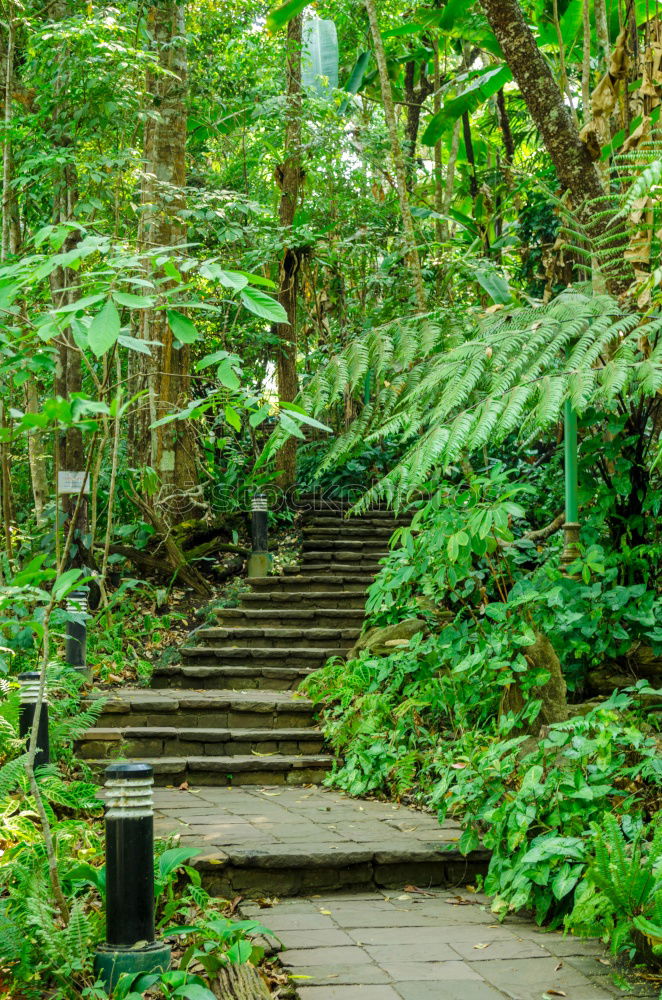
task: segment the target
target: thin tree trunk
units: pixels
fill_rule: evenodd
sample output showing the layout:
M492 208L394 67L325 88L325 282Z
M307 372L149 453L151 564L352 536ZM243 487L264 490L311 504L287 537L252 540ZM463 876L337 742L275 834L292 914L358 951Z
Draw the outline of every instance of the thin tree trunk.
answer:
M279 224L286 244L279 268L279 288L278 299L286 313L288 322L275 325L275 330L278 341L277 370L277 385L280 402L294 401L298 392L297 359L297 300L301 262L301 251L291 245L291 231L295 216L303 174L301 155L302 133L302 85L301 78L302 14L288 22L287 39L287 57L286 122L283 163L278 167L276 176L280 187ZM291 436L279 451L276 460L279 487L285 489L294 483L296 476L297 441Z
M440 217L444 213L443 160L443 146L441 137L434 146L434 177L435 181L434 190L434 197L435 211ZM439 51L439 42L434 40L434 75L433 84L434 88L433 107L433 114L437 115L441 109L441 96L440 92L441 82ZM444 243L444 222L443 218L436 218L435 223L435 233L437 244Z
M426 308L426 298L416 238L408 196L405 160L399 136L392 91L388 70L385 50L378 20L375 0L363 0L368 15L376 60L378 68L384 112L390 136L390 142L402 219L405 250L407 263L413 280L418 312L424 312Z
M448 215L452 202L454 190L454 180L459 150L460 131L462 126L461 119L458 119L454 126L448 163L446 170L446 177L443 202L443 214ZM445 240L449 238L449 223L444 219L445 235Z
M435 88L433 83L427 77L423 64L420 69L420 78L418 88L414 84L416 65L414 61L408 61L405 66L404 89L406 104L406 125L405 129L407 150L406 168L407 174L407 187L409 192L413 192L416 176L416 155L418 134L423 103Z
M55 109L56 127L54 142L59 154L53 180L53 203L52 220L54 224L70 223L74 218L79 195L77 167L72 152L72 125L66 116L65 99L69 85L68 69L69 55L67 43L63 42L58 54L54 86L56 95L62 95L62 103L58 102ZM71 399L73 394L82 392L82 355L74 342L71 330L67 330L60 336L55 378L55 393L65 399ZM86 564L83 541L87 529L88 513L87 497L77 504L72 496L64 496L62 503L65 533L69 532L74 510L78 511L78 521L73 527L73 566L82 566ZM59 468L64 471L82 472L86 466L82 433L77 427L69 427L59 438ZM51 295L56 308L73 303L78 297L78 279L75 271L65 266L57 266L50 275ZM55 21L62 21L71 15L70 0L54 0L49 10L49 17ZM75 229L63 244L63 251L74 249L79 237Z
M3 263L11 251L12 221L12 209L11 176L12 156L10 132L12 121L12 84L14 72L14 56L15 42L13 12L13 4L10 0L7 24L7 39L5 59L6 63L4 85L4 130L3 153L2 208L2 227L1 258Z
M161 486L158 501L161 514L168 524L177 523L200 510L200 496L194 431L189 421L174 421L157 428L152 426L156 420L182 407L190 395L190 349L188 345L175 346L175 339L164 309L146 309L141 313L140 336L151 343L151 356L132 354L130 375L131 393L143 390L147 395L131 413L129 432L131 461L134 466L151 466L158 474ZM140 238L144 251L175 248L186 242L186 227L179 214L185 208L187 107L187 59L185 29L185 5L175 0L166 0L149 8L147 23L162 72L149 71L147 75L148 112L144 134L144 169L141 199L143 212Z
M609 213L600 176L586 146L581 140L562 93L525 20L518 0L479 0L517 83L531 115L540 132L561 184L569 191L576 211L590 238L613 238L613 247L619 247L624 240L615 233L613 216ZM630 287L631 273L627 270L607 279L609 290L616 295Z
M584 123L588 122L591 116L591 66L590 62L591 56L591 28L590 5L591 0L583 0L583 48L582 71L582 99Z
M36 521L39 526L43 521L45 507L48 500L48 486L45 457L39 435L35 433L29 433L27 443L29 464ZM34 379L30 377L24 385L26 413L37 413L39 409L39 402L37 388Z
M594 0L594 13L595 17L596 33L599 45L603 52L606 67L609 68L610 58L610 43L607 12L605 0Z

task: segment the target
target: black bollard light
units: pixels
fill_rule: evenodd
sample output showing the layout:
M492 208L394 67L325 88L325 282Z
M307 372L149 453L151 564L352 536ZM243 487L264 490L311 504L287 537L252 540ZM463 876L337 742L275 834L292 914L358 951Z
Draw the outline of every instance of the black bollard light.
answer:
M252 551L248 564L248 578L267 576L270 568L270 557L268 551L268 534L267 530L268 512L267 496L257 493L252 500L252 520L251 525Z
M153 772L152 765L140 763L116 763L107 767L105 772L106 896L106 944L99 947L95 955L95 971L110 994L123 974L153 973L167 971L171 955L170 947L156 941L154 899Z
M88 593L87 589L80 589L72 592L69 596L66 609L68 613L76 615L78 620L69 620L66 626L65 657L67 664L88 678L89 674L87 663L87 623Z
M32 731L40 687L40 672L26 672L18 675L20 687L19 732L21 740L29 740ZM40 713L37 737L37 747L33 766L38 767L50 763L49 729L47 696L45 691Z

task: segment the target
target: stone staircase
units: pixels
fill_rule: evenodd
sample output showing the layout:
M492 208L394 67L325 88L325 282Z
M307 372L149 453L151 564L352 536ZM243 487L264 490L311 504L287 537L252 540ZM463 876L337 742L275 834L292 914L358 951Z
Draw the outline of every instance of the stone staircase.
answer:
M98 772L113 758L141 759L153 765L157 785L297 785L321 783L333 760L324 750L322 734L313 721L313 704L295 692L301 681L333 656L344 656L360 633L364 616L365 591L379 569L379 559L386 554L391 533L403 521L384 509L371 510L365 517L348 519L341 503L305 516L300 563L279 576L250 579L251 592L243 595L240 608L218 610L218 625L197 630L192 636L194 644L180 648L181 661L155 669L151 689L126 689L93 695L107 698L99 722L78 741L77 752Z

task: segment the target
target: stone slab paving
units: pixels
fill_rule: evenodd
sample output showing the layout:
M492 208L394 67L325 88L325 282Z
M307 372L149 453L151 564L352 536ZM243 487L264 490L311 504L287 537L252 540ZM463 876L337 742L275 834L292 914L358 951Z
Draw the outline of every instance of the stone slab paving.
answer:
M178 835L181 844L201 847L200 866L222 876L215 888L223 890L225 876L233 893L261 898L261 903L243 902L242 912L261 921L279 937L282 948L281 961L294 978L301 1000L557 1000L612 1000L616 996L656 998L656 990L638 984L626 995L613 983L608 956L599 942L543 932L528 918L514 915L500 924L489 910L488 899L467 889L467 865L440 866L439 858L455 851L461 828L451 821L440 826L434 816L394 804L354 799L321 787L243 787L155 788L155 821L157 836ZM447 888L431 890L428 876L442 870ZM392 888L374 888L378 872L389 871ZM233 883L229 871L243 873L245 885ZM329 884L353 891L340 893L327 889ZM422 877L409 886L412 872ZM435 857L434 866L420 860ZM305 898L283 898L297 892Z
M344 894L281 901L268 908L255 904L243 904L243 914L258 919L278 936L284 949L279 958L296 983L300 1000L552 1000L562 996L570 1000L613 1000L614 996L655 997L657 992L636 983L628 993L614 985L605 951L599 942L543 932L530 920L515 915L498 924L485 897L466 890Z

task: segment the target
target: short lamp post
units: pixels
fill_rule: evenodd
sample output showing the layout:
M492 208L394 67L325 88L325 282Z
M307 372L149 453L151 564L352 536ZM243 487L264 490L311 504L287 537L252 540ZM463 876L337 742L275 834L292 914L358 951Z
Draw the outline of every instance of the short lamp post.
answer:
M80 589L72 592L67 603L67 612L76 616L76 620L70 619L66 624L65 658L68 665L89 679L90 673L87 664L87 625L88 593L87 589Z
M26 672L18 675L18 679L20 687L19 734L21 740L25 741L29 739L31 735L39 696L40 678L40 672ZM38 767L50 763L49 726L47 695L45 691L39 718L34 766Z
M267 497L262 494L256 494L252 500L252 513L251 528L252 550L248 563L248 578L264 577L268 575L271 560L268 550L268 532L267 528L268 516L268 508Z
M110 994L123 974L154 973L168 970L172 949L156 940L155 927L153 806L153 769L151 765L140 763L116 763L107 767L105 772L106 896L106 944L99 947L95 955L95 971Z

